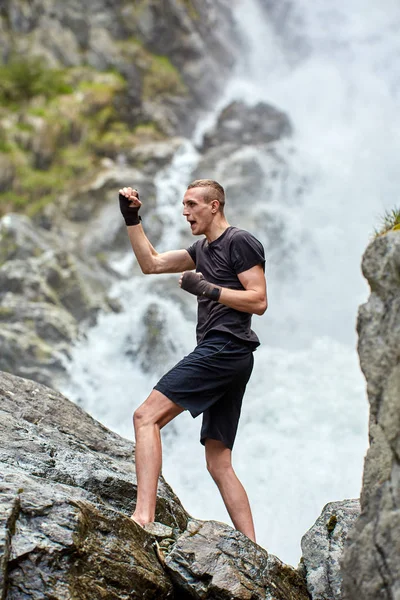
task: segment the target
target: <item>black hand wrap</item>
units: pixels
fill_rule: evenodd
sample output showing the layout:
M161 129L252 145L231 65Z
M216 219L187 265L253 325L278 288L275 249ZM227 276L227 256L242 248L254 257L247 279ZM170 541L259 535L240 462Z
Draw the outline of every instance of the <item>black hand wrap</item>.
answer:
M119 200L120 210L125 220L126 226L136 225L140 223L141 219L138 213L140 206L129 206L131 201L123 195L119 193Z
M219 300L221 292L221 289L206 281L201 273L197 273L190 271L188 271L183 274L181 285L181 288L195 295L200 296L204 296L215 301Z

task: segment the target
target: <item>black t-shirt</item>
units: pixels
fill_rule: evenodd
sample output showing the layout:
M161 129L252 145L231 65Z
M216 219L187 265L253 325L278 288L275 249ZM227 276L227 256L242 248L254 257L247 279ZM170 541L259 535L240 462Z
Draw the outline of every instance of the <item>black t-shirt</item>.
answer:
M210 243L205 238L197 241L187 249L196 266L196 272L201 272L208 282L232 289L245 290L237 275L259 264L265 269L265 259L263 246L253 235L244 230L230 226L217 239ZM251 314L233 309L208 298L200 296L198 300L198 321L196 330L198 343L204 338L206 334L213 330L226 332L256 347L260 344L258 337L251 329Z

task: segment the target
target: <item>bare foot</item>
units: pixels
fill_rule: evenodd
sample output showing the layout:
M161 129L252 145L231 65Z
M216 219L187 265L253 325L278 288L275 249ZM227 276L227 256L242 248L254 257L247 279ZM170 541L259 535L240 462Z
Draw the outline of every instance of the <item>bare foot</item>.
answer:
M143 527L146 525L147 521L143 519L136 517L133 513L130 518L132 520L138 525L142 527Z

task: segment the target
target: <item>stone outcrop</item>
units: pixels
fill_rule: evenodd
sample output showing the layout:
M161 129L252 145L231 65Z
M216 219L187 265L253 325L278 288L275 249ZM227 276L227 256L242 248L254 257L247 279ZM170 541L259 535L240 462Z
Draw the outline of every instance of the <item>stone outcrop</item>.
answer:
M54 383L63 376L65 363L71 344L78 339L81 324L93 325L99 311L118 310L118 305L107 296L109 277L96 258L87 255L85 260L80 260L79 255L73 252L73 242L68 236L33 227L31 220L21 215L9 214L0 221L0 346L0 369L49 384Z
M193 179L211 177L223 183L227 197L226 213L229 221L251 231L265 240L266 255L274 262L281 265L280 271L289 275L293 267L292 255L295 250L293 237L285 232L287 224L282 216L282 205L290 206L296 203L301 203L303 191L308 187L308 183L303 176L299 176L291 164L291 153L296 151L291 147L290 140L293 128L287 115L269 104L261 103L251 106L243 102L235 101L222 110L214 126L206 132L199 147L201 158L193 174Z
M235 101L223 109L218 118L215 128L211 131L205 134L203 139L202 150L204 152L212 148L218 148L224 144L232 144L240 146L264 144L279 140L286 136L290 136L292 132L292 126L286 114L272 106L261 102L252 107L247 106L244 102Z
M37 383L0 372L0 595L3 600L30 599L90 600L108 599L188 600L192 598L238 600L305 600L309 598L302 575L230 527L221 523L192 520L163 478L159 479L156 518L159 523L142 529L129 518L136 501L136 481L133 444L110 431L60 394Z
M136 490L133 444L108 430L60 394L33 382L2 373L0 377L0 465L1 528L0 541L0 595L6 600L20 597L73 599L122 598L144 598L151 590L153 598L171 598L172 585L161 568L153 547L154 538L133 523L129 517L135 504ZM157 519L179 530L185 530L187 515L169 486L160 478L158 494Z
M313 600L341 600L342 577L340 570L340 560L342 556L346 540L352 527L360 513L360 505L359 500L344 500L344 501L328 503L314 525L303 537L301 541L302 553L301 563L304 569L307 583L307 588Z
M366 456L361 499L362 513L349 537L349 544L343 557L343 599L348 600L376 600L380 598L390 600L400 597L400 370L400 232L394 231L377 237L368 247L363 257L362 268L371 288L371 293L368 302L360 307L357 326L359 338L358 347L361 367L367 381L367 389L370 406L370 423L369 427L370 447Z
M221 523L211 521L207 522L191 521L185 533L179 537L166 559L167 568L175 585L187 593L189 597L199 600L219 598L223 599L264 600L308 600L309 597L303 579L297 571L283 564L280 560L252 542L244 535Z
M135 3L115 2L111 3L104 0L94 0L84 3L66 3L61 0L50 0L29 3L18 1L3 3L0 12L0 28L2 40L2 59L7 60L13 53L19 56L43 56L52 67L74 67L87 66L96 71L118 71L127 82L127 93L119 99L119 110L125 113L126 119L132 123L149 120L158 122L167 133L187 128L201 105L206 106L221 85L221 75L232 67L238 47L238 37L229 4L226 0L205 3L200 0L179 1L167 0L161 3L156 0L144 0ZM159 56L167 57L171 64L180 74L182 82L172 76L173 72L158 61Z

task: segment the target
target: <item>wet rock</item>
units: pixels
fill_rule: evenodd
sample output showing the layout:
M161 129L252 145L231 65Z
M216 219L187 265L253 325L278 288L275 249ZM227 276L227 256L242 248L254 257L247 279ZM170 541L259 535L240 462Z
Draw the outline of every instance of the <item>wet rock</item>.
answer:
M0 589L2 596L8 600L25 597L34 600L55 598L66 599L78 598L82 600L94 598L172 598L172 585L162 569L154 551L152 538L125 515L100 502L96 496L82 489L47 481L6 465L2 470L0 485L0 499L2 507L0 550L2 557L2 578Z
M309 600L304 580L296 570L286 565L263 549L249 540L246 536L224 524L212 521L190 521L186 532L181 535L166 558L166 566L179 593L185 593L187 597L208 600L218 598L229 600Z
M290 144L291 125L287 116L269 105L261 103L253 107L241 102L234 102L222 111L214 128L204 136L204 141L201 150L202 156L192 175L192 179L211 178L223 183L226 193L226 212L229 222L250 231L263 241L267 257L275 264L279 264L281 273L286 277L292 277L294 263L293 256L303 234L298 230L295 237L289 233L287 220L282 215L282 209L285 205L289 211L302 202L302 196L309 183L294 164L292 155L294 151Z
M6 215L0 222L0 316L1 325L0 338L2 349L0 356L0 369L35 379L43 383L53 384L63 378L65 371L65 361L72 343L78 338L81 323L85 325L93 324L99 310L116 310L108 303L104 272L101 278L99 265L95 266L89 259L84 263L61 247L66 238L34 227L30 219L19 215Z
M125 354L131 357L135 364L139 364L142 370L146 373L151 373L160 375L165 370L167 365L172 366L174 362L177 362L179 353L176 343L171 335L168 335L167 319L166 308L155 302L150 302L146 309L142 321L140 329L140 335L134 342L129 335L127 339L127 349Z
M224 144L233 144L238 146L264 144L272 142L291 135L292 131L292 126L286 114L272 106L261 102L251 107L242 102L236 101L226 107L220 114L214 129L204 135L201 151L205 152L211 148L219 147Z
M6 260L17 259L26 259L33 256L36 257L53 247L54 241L50 235L45 231L38 232L36 228L32 226L32 220L25 216L14 214L8 214L0 220L0 267Z
M332 502L326 505L313 527L304 535L301 542L302 552L302 565L304 569L307 583L307 588L313 600L341 600L341 594L342 578L340 570L340 560L342 556L346 540L352 527L360 513L360 505L359 500L346 500L339 502Z
M358 346L361 367L367 381L367 389L370 406L370 424L369 428L370 446L365 461L361 502L362 513L351 532L342 562L343 582L343 598L347 600L375 600L379 598L398 598L400 593L400 485L400 266L400 232L390 232L375 239L365 251L362 263L363 272L370 285L371 293L367 303L360 306L357 327L359 337Z

